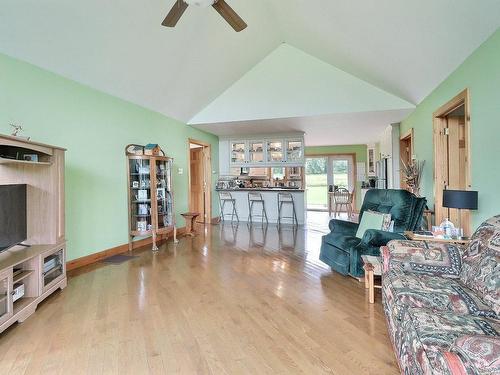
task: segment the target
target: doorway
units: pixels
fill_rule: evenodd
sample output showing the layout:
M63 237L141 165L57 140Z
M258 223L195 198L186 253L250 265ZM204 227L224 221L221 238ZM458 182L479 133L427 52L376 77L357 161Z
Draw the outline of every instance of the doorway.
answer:
M435 221L438 226L446 217L455 224L459 222L458 210L445 208L442 204L443 190L449 189L456 190L467 190L471 188L470 169L470 112L468 89L464 91L437 110L434 114L434 141L435 179L434 183L435 189ZM461 221L465 235L470 235L471 228L470 215L467 210L462 210Z
M331 185L347 189L352 193L355 188L355 162L356 164L355 154L332 154L328 155L312 155L306 157L305 171L307 210L311 210L328 211L328 186ZM352 205L355 207L355 200Z
M413 155L413 127L406 133L400 136L400 159L401 163L400 168L403 169L403 163L407 166L411 164L414 158ZM400 183L401 189L408 190L408 186L402 172L400 178Z
M211 156L211 148L210 144L195 140L189 138L188 142L189 148L189 208L190 212L196 212L200 214L197 219L197 222L204 223L210 223L211 219Z

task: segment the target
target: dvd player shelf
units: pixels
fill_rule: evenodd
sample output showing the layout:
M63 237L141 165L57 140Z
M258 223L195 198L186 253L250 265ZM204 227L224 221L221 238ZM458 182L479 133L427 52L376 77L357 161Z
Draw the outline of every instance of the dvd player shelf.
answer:
M64 185L64 169L65 149L12 136L0 135L0 185L8 185L23 184L27 186L27 204L26 211L27 237L22 243L28 245L27 247L19 245L12 247L0 253L0 333L16 322L21 323L34 313L38 305L56 290L65 288L67 283L66 272Z

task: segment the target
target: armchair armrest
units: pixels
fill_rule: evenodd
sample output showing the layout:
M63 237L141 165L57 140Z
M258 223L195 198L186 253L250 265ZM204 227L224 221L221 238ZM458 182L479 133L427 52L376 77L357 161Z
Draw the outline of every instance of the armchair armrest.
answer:
M392 240L403 240L406 238L402 234L372 229L367 229L364 234L361 242L369 246L376 247L386 246L388 242Z
M382 250L384 266L384 270L395 269L399 269L405 272L420 273L452 278L458 278L460 273L461 267L462 255L465 249L458 245L447 243L420 241L397 240L391 241Z
M343 234L354 236L357 230L359 224L353 222L335 219L331 219L329 223L329 227L332 232L341 233L345 233Z

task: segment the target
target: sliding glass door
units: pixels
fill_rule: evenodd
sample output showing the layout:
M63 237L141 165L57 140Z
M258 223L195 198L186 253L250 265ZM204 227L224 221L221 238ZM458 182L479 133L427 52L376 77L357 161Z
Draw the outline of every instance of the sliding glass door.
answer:
M354 155L327 155L325 156L320 156L306 157L306 166L305 170L307 209L312 210L324 210L328 209L328 186L332 185L338 188L345 188L352 192L355 186L354 165Z
M317 209L322 210L327 208L327 200L328 180L327 176L328 164L328 157L307 157L305 165L305 174L306 190L307 208L312 210Z

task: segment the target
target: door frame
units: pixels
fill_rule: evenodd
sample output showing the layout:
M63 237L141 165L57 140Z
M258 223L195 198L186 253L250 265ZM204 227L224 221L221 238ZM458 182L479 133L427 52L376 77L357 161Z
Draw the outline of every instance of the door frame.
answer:
M462 105L464 106L465 128L465 145L466 149L465 172L465 179L466 189L470 189L472 184L471 177L471 140L470 107L470 96L469 89L466 88L461 92L436 110L433 114L433 132L434 154L434 187L435 209L435 216L436 224L443 219L443 214L446 209L442 205L442 190L448 185L448 181L443 177L447 175L448 161L447 152L444 153L445 145L442 141L441 136L446 126L446 116ZM469 211L465 209L462 213L462 223L465 235L470 234L471 221Z
M212 190L211 167L211 144L205 142L190 138L189 137L187 142L188 148L187 152L188 156L188 205L190 212L192 207L191 190L191 151L190 145L195 144L203 147L204 153L203 161L205 164L205 168L204 168L206 188L205 187L206 214L205 223L212 223Z

